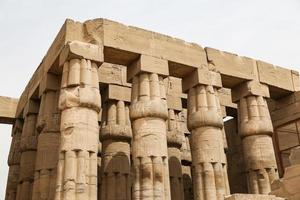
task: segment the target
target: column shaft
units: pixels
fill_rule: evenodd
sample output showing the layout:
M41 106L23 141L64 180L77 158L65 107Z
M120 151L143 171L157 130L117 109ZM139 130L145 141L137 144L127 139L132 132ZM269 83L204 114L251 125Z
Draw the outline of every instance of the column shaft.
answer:
M187 111L188 110L184 109L180 112L179 118L180 124L181 122L181 129L183 133L183 139L181 149L182 156L181 154L182 172L183 183L184 193L184 200L188 200L193 199L193 187L191 171L191 164L192 162L190 144L190 133L187 127Z
M64 63L62 78L60 95L59 100L59 107L61 111L61 122L60 127L61 135L60 139L59 156L57 176L56 191L55 200L77 199L82 199L93 200L97 199L97 164L98 142L99 133L98 118L101 103L100 96L97 69L97 65L92 61L85 59L72 59Z
M35 175L33 189L33 193L32 200L53 199L55 195L56 177L58 158L58 152L60 133L60 115L58 107L59 91L52 90L48 90L43 93L41 99L41 103L38 118L37 129L39 133L38 137L37 154L35 166Z
M20 158L21 154L20 149L20 143L22 130L23 126L23 122L21 119L17 119L13 126L12 133L12 140L9 153L8 159L8 163L9 169L7 182L5 200L16 200L17 189L20 170Z
M102 181L101 192L101 199L106 200L131 200L130 161L130 143L132 135L130 122L129 115L129 109L127 105L125 105L124 101L108 100L104 105L102 113L102 122L100 134L100 139L102 143L102 153L101 176Z
M166 122L168 115L165 90L163 80L163 78L157 74L151 73L143 73L143 72L134 76L132 88L132 99L130 109L130 116L132 124L133 137L132 146L132 150L133 166L135 175L133 187L133 199L162 199L167 200L171 199L170 194L169 169L168 164L168 156L166 132L167 131Z
M275 155L271 136L273 132L272 122L270 116L267 103L265 98L261 96L250 95L242 98L239 100L238 105L239 133L242 138L242 143L248 183L248 189L250 193L259 194L268 194L271 190L271 183L276 179L278 179L278 175Z
M168 113L169 115L167 123L168 125L167 139L168 149L169 169L171 193L171 199L174 200L183 200L184 198L184 194L182 177L181 160L181 154L182 154L180 149L182 145L182 141L184 136L180 126L179 119L179 112L172 109L169 109Z
M191 132L192 171L193 173L194 197L195 200L215 200L213 199L223 200L225 195L229 194L229 190L227 173L226 160L223 144L222 131L223 124L219 99L217 94L217 90L215 87L208 85L204 85L198 84L198 85L190 89L188 95L188 127Z
M16 200L32 200L32 193L34 177L34 173L36 157L37 141L37 133L36 128L38 108L39 107L38 102L32 100L28 100L26 107L28 107L24 109L25 115L24 124L22 133L21 138L20 148L22 153L21 152L20 169L19 182L17 195Z

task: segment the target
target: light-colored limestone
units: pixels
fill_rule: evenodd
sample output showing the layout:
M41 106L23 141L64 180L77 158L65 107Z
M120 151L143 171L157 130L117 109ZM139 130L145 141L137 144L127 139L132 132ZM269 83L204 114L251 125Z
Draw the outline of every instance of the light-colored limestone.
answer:
M8 159L8 163L9 169L7 183L6 189L5 200L16 200L17 191L17 187L19 182L20 164L21 154L20 147L20 143L23 125L23 120L19 119L17 119L13 127L12 134L12 140L9 153Z
M29 100L23 112L24 118L24 123L21 136L20 147L21 155L20 162L20 166L19 183L17 191L16 200L32 200L32 194L34 178L34 173L36 157L37 143L37 132L36 128L37 120L37 115L39 108L39 102L34 100Z
M35 167L35 174L33 187L32 200L37 200L49 198L50 199L54 199L56 183L56 178L58 159L58 152L60 133L60 112L58 108L59 91L59 87L58 83L60 83L59 77L52 74L48 74L42 81L43 85L40 89L41 95L41 100L40 107L37 120L37 124L36 128L39 133L38 138L37 151Z
M170 181L171 195L171 199L174 200L183 200L184 198L183 180L182 177L181 156L182 153L181 153L180 149L182 145L184 134L182 131L181 125L179 119L179 111L174 111L173 109L169 109L168 112L167 129L168 127L167 138L168 149L169 169Z
M285 200L282 198L271 195L265 195L249 194L232 194L234 195L230 195L230 196L225 198L225 200Z
M124 25L104 19L96 19L81 23L67 20L38 68L20 98L16 112L9 106L5 107L0 97L0 122L4 122L1 113L10 113L8 124L16 121L14 125L19 132L13 131L13 138L9 162L10 168L6 195L6 199L52 199L56 189L56 200L71 199L112 199L130 199L131 192L134 199L221 199L229 193L227 173L227 164L224 151L230 151L230 144L226 144L222 118L228 115L236 116L236 106L232 101L239 101L240 133L244 152L250 189L266 194L269 190L268 180L278 177L271 138L272 128L270 117L266 115L267 109L265 98L275 98L277 102L274 108L274 124L279 125L299 118L298 93L285 97L300 88L298 73L248 58L208 48L204 51L200 46L156 33ZM186 94L181 93L188 91L188 126L192 133L187 130L186 113L183 109L186 105ZM129 108L133 131L132 146L130 150L130 123ZM22 133L18 121L25 117ZM99 124L102 120L101 144L99 140ZM99 83L103 99L103 111L101 107ZM261 198L256 195L241 198ZM226 154L234 161L235 155ZM57 184L52 183L57 175ZM127 79L133 82L132 88ZM133 166L130 172L131 157ZM297 184L294 178L290 183ZM232 98L228 98L232 89ZM130 95L132 103L129 107Z
M133 135L132 148L132 153L133 165L135 177L133 183L133 187L132 191L133 199L163 199L167 200L171 199L170 194L169 169L168 162L167 139L167 133L166 120L168 116L165 87L163 82L163 78L160 75L151 73L141 73L133 77L132 88L132 96L130 108L130 115L132 126Z
M257 194L268 194L271 190L271 183L278 178L278 172L272 140L273 128L266 100L262 93L251 92L247 96L241 95L238 101L239 134L242 138L244 157L248 183L248 189L250 193ZM239 90L243 88L248 91L253 91L251 87L249 90L248 83L243 83L248 86L238 86L238 91L242 94L246 93ZM253 87L257 89L261 87Z
M130 148L130 144L132 136L130 119L129 118L129 111L128 102L124 102L123 100L107 99L103 106L102 115L102 121L100 134L100 138L102 145L102 152L101 177L101 199L110 200L120 199L125 200L131 200L131 171ZM110 93L111 86L108 90L108 93ZM118 89L125 89L125 86Z
M16 108L17 110L18 99L8 97L0 96L0 123L4 123L11 124L14 122L15 118Z
M199 84L189 89L188 96L188 127L191 132L191 143L192 165L194 192L194 200L206 199L204 200L224 199L225 195L229 194L229 187L228 182L226 160L223 143L223 137L222 132L223 124L219 98L217 92L218 84L212 85L221 81L211 80L209 85L202 84L199 79Z
M98 67L95 62L84 58L78 59L75 58L70 60L66 60L64 64L61 84L61 88L59 100L59 107L61 111L61 120L60 127L61 135L60 139L59 156L57 175L56 192L55 199L60 200L75 199L79 198L92 200L97 199L97 165L98 143L99 132L98 119L101 103L98 76Z

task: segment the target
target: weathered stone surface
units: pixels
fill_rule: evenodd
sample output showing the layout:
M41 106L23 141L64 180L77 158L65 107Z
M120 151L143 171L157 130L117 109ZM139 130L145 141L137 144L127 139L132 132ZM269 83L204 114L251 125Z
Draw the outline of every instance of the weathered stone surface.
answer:
M247 176L248 184L248 189L250 193L257 194L268 194L271 190L271 184L274 180L278 179L278 173L275 155L273 145L272 139L273 129L272 123L266 100L259 92L258 94L250 95L239 99L238 106L239 130L239 134L242 138L243 151Z
M15 120L15 116L18 102L18 99L7 97L0 96L0 123L12 124Z
M164 199L170 199L170 190L169 173L166 131L167 129L165 121L168 117L166 97L165 89L162 77L157 74L141 73L133 78L132 92L132 96L130 108L130 116L132 124L133 137L132 146L132 151L133 167L135 176L133 186L133 199L140 199L144 197Z
M223 123L219 100L217 94L217 89L211 85L202 85L200 84L188 90L188 127L191 132L191 141L192 163L193 172L194 196L194 200L207 199L223 199L225 195L229 194L229 187L227 173L226 157L225 157L222 134Z
M227 139L228 147L226 153L227 160L228 166L228 176L230 188L230 190L232 194L237 193L248 193L247 184L247 178L245 172L245 163L243 153L242 140L238 135L238 122L237 118L234 118L224 122L224 127Z
M184 135L183 130L180 123L179 118L180 113L175 111L169 108L168 112L167 129L168 127L167 138L168 149L169 169L170 183L171 195L171 199L178 200L183 200L184 198L183 177L182 178L181 156L182 154L180 150L182 145Z
M233 87L238 84L246 80L253 80L257 76L256 67L256 61L250 58L239 56L235 54L227 52L220 51L216 49L210 48L205 48L207 55L209 67L210 69L214 69L218 71L222 74L222 81L225 87Z
M103 115L102 120L100 135L100 139L102 144L102 149L101 178L101 199L113 200L116 199L131 200L131 171L130 148L130 144L132 136L130 119L129 118L129 109L128 104L121 100L109 99L104 103L102 115Z
M123 85L127 85L127 78L126 67L121 65L113 64L104 62L99 68L98 71L99 80L100 86L104 86L107 84Z
M72 59L64 64L61 85L61 89L59 101L59 107L61 111L61 120L60 127L61 135L60 139L59 156L57 175L56 192L55 199L74 199L78 198L89 199L97 199L97 165L98 143L99 134L98 117L101 103L100 98L98 74L98 67L94 61L83 59Z
M219 73L212 71L208 70L208 68L206 67L200 67L194 72L193 72L184 78L183 77L182 85L183 91L186 91L191 88L199 84L210 85L211 85L217 88L221 88L222 86L221 77Z
M249 194L232 194L234 195L230 195L230 196L225 198L225 200L284 200L283 198L277 197L273 195L265 195Z
M281 67L275 66L271 64L261 61L257 61L258 72L259 76L259 81L261 82L277 88L282 89L293 91L295 91L294 88L292 75L292 71Z
M255 96L270 97L269 93L269 89L267 85L259 83L260 82L254 81L248 81L232 89L232 101L235 102L244 97L251 96Z
M277 102L272 106L275 124L280 125L298 117L298 93L285 97L290 93L300 89L299 76L297 72L280 68L248 58L208 48L204 51L202 47L163 35L124 25L104 19L97 19L81 23L67 20L48 52L23 92L14 118L10 118L11 122L17 119L12 136L13 138L8 163L10 167L7 188L6 198L10 200L65 199L131 199L131 193L134 199L223 199L229 192L225 151L229 157L229 161L236 163L238 154L230 155L230 141L227 147L222 120L227 115L236 116L236 105L232 101L238 102L239 131L241 137L236 151L244 152L245 166L238 165L240 172L247 174L250 192L259 193L268 193L271 189L269 183L278 178L271 137L273 130L265 97L275 98ZM290 168L289 173L289 192L297 200L296 173L299 168ZM239 186L233 190L239 192L246 187L243 183L238 183L240 176L234 175L229 179ZM17 121L24 117L24 130L17 132ZM185 109L188 100L188 123ZM133 136L131 132L129 114L132 122ZM99 123L102 127L99 143ZM99 83L103 99L103 104L100 98ZM189 91L188 97L181 92ZM134 83L127 84L127 79ZM284 143L279 143L280 150ZM187 131L187 123L191 132Z

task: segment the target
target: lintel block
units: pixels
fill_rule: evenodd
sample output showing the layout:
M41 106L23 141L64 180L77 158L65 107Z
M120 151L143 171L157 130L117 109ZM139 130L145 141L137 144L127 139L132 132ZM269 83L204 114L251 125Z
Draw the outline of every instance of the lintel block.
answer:
M255 80L251 81L248 81L243 83L232 89L232 101L235 102L239 101L239 99L250 95L261 96L269 98L270 97L269 88L266 84L263 84L257 81L253 81Z
M156 73L157 74L164 76L168 76L169 74L168 62L169 61L158 58L146 55L140 55L140 58L135 61L128 67L127 74L127 79L130 80L136 75L142 72Z
M187 76L183 78L182 85L183 92L184 91L186 91L191 88L199 84L207 85L211 85L215 87L220 88L222 87L222 83L220 74L216 72L208 70L208 68L204 67L199 67L199 68Z
M82 58L94 61L94 62L101 63L104 61L103 48L103 46L95 45L94 44L77 41L71 41L66 44L62 50L59 59L59 65L61 66L67 61L71 59L80 59Z
M110 100L122 100L120 101L130 102L131 100L131 88L129 87L117 85L111 84L109 84L106 90L103 95L104 95L103 100L103 101Z

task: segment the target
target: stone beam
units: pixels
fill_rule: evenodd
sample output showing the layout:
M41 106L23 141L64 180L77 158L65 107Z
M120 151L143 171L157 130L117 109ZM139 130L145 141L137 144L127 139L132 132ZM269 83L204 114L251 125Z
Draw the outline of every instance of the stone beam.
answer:
M61 74L62 70L59 64L59 60L58 56L67 43L74 41L79 41L91 46L95 45L104 52L103 58L105 62L129 66L142 55L149 56L161 59L168 63L169 69L169 75L177 77L184 77L193 72L196 68L206 66L216 69L221 74L223 87L231 88L245 81L252 80L257 80L270 86L270 94L272 98L279 98L287 95L292 92L299 90L299 76L297 72L279 67L249 58L243 57L209 48L204 49L198 45L157 33L130 26L125 25L105 19L94 19L82 23L71 20L66 20L50 48L25 89L20 99L16 115L21 117L21 113L28 99L37 93L40 81L45 74L49 72L56 74ZM73 51L78 51L74 45L71 49L71 56ZM97 57L89 58L97 61Z
M8 97L0 96L0 123L9 124L13 124L13 123L15 120L15 115L18 102L18 99Z
M272 102L272 110L270 110L272 120L274 128L276 129L276 128L300 118L300 91L298 91L286 97L277 100Z

